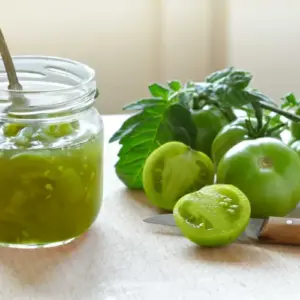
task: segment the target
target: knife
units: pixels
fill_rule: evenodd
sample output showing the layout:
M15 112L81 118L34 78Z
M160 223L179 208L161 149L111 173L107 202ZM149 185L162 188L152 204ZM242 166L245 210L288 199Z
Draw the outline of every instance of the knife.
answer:
M248 225L246 229L240 237L247 237L261 242L273 244L294 245L300 245L300 218L297 217L300 216L300 207L295 209L295 210L285 217L270 217L266 219L251 218ZM149 217L143 220L144 222L153 224L169 226L176 226L173 214L161 214Z

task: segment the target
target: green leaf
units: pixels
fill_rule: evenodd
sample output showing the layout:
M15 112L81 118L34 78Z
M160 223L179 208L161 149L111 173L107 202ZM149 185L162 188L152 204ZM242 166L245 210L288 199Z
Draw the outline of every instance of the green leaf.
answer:
M189 89L190 88L194 88L196 84L195 83L194 81L189 81L185 83L184 88Z
M145 98L147 99L142 99L128 105L124 107L123 106L123 110L142 110L146 108L158 106L156 105L165 105L165 101L161 101L161 98Z
M267 114L265 112L265 116L268 121L269 119L269 124L270 126L274 126L280 124L282 124L281 117L280 115L272 112Z
M230 87L234 88L243 89L247 87L252 79L252 75L248 72L241 70L237 70L232 67L226 69L215 72L210 75L206 78L206 82L217 84L224 84Z
M178 98L178 103L187 108L192 107L193 103L193 93L189 92L181 92L183 93L179 93Z
M168 132L168 128L161 129L161 125L164 121L166 111L169 103L163 100L156 100L161 102L161 104L151 108L145 108L142 112L145 117L141 118L140 115L136 118L136 122L133 126L133 130L129 130L124 133L128 126L127 124L132 122L132 117L128 119L131 121L125 121L119 130L112 136L116 136L120 138L120 143L122 146L118 154L119 159L115 166L117 175L126 186L130 188L142 188L142 177L143 167L146 160L150 153L158 147L160 143L163 143L167 141L172 137L172 133ZM119 131L122 134L117 134Z
M179 82L181 81L177 81L176 80L168 82L168 85L171 90L175 91L179 91L182 87L181 83Z
M119 143L122 145L118 155L119 158L115 166L117 175L122 182L129 188L138 189L143 188L142 179L143 167L148 156L157 148L161 145L167 142L177 140L192 146L195 144L196 134L196 128L192 120L190 111L178 103L170 104L172 102L161 100L156 100L159 105L145 107L142 112L138 113L124 122L120 129L115 133L111 139L115 140L119 139Z
M232 67L230 67L228 68L214 72L208 76L207 76L205 81L210 83L214 83L229 75L232 71L234 68Z
M287 108L293 108L299 105L299 104L294 94L292 93L291 93L287 94L287 95L283 97L283 101L284 101L281 105L281 107L282 109Z
M120 139L124 136L130 133L138 126L140 121L144 118L145 113L142 111L138 113L137 114L130 117L125 121L119 129L119 130L115 132L111 138L109 139L109 143L115 142L116 141Z
M276 102L256 89L248 89L246 90L248 94L249 95L250 95L255 98L256 98L256 101L262 101L267 102L272 105L277 106Z
M234 70L225 78L224 79L227 85L233 88L243 89L247 87L252 79L252 75L248 72L243 71L239 70Z
M220 85L215 92L219 99L223 107L232 107L239 108L251 102L251 98L249 96L246 91L229 87L225 85Z
M205 82L201 82L196 84L195 85L195 92L197 92L199 94L205 94L210 91L213 87L214 86L210 83Z
M169 90L161 85L155 83L149 86L149 90L152 96L155 97L160 97L165 100L167 100L169 95Z
M295 105L299 104L298 103L296 98L294 94L293 93L289 93L285 98L287 99L287 101Z
M170 126L173 133L173 140L180 141L193 148L195 147L196 137L197 133L197 129L194 122L193 122L191 114L189 110L183 106L179 104L175 104L170 106L166 114L166 118Z

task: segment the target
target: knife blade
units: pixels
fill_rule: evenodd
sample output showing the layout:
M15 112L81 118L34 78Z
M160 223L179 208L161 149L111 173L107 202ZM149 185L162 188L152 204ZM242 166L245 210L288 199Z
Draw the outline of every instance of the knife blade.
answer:
M276 244L296 245L300 245L300 207L298 207L285 217L270 217L266 219L251 218L247 227L240 237L243 238L247 237L262 242ZM173 214L159 214L147 218L142 221L153 224L168 226L176 226Z

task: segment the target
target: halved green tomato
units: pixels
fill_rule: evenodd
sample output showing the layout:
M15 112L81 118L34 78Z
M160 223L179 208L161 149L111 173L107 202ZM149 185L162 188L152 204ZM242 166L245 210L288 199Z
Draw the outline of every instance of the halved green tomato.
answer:
M195 151L186 145L180 142L173 141L164 144L152 152L146 161L143 171L143 184L145 192L150 202L156 206L171 211L179 198L188 193L198 190L206 185L212 184L214 179L214 168L211 159L204 153Z
M201 246L213 247L226 245L236 240L245 229L249 222L251 211L250 202L243 192L233 185L221 184L217 184L204 187L198 191L183 196L176 204L173 211L175 221L178 227L184 236L193 242Z

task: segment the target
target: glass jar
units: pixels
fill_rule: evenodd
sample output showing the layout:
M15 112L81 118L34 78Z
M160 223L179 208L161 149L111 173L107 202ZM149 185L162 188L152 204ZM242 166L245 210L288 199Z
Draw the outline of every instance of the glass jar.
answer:
M9 90L7 76L1 59L0 62L0 246L23 248L51 247L67 243L84 233L92 225L100 210L102 199L103 122L94 106L96 91L95 73L92 69L81 63L61 58L38 56L17 56L13 59L18 78L23 88L23 91Z

